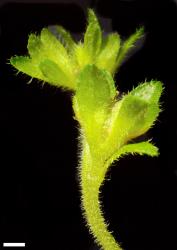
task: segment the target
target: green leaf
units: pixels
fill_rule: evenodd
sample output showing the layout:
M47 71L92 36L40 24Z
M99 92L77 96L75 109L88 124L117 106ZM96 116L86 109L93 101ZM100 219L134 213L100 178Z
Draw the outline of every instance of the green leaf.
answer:
M138 29L137 29L135 33L133 34L124 42L123 43L121 47L120 52L117 58L116 67L117 68L118 68L127 54L130 50L131 49L132 49L137 41L138 40L143 36L144 32L144 28L142 27Z
M115 105L113 109L111 118L109 121L109 125L108 129L110 134L108 140L107 145L108 143L108 148L112 147L112 151L120 147L125 144L132 139L144 134L147 130L151 128L155 121L160 111L159 103L159 99L163 88L160 82L151 81L143 84L139 86L132 91L128 94L123 97L121 101L118 101Z
M139 134L143 134L144 133L153 126L161 110L160 108L159 99L161 95L163 90L163 86L161 82L159 81L150 81L152 82L147 82L143 84L141 84L133 90L129 94L139 99L140 100L144 100L148 105L146 112L144 113L143 118L139 124L139 127L137 124L137 128L139 128Z
M107 166L110 166L114 161L119 159L121 157L128 154L135 154L144 155L144 154L152 157L160 155L159 154L158 148L148 141L143 142L128 144L123 146L112 155L109 159L107 163Z
M88 24L84 37L84 49L85 51L91 59L92 60L91 63L93 63L93 61L100 51L101 46L102 42L102 34L101 29L96 16L93 10L89 9L88 14Z
M116 91L113 80L111 76L107 71L98 69L95 65L87 65L81 72L78 78L76 94L75 106L77 105L77 116L79 116L79 120L84 128L87 135L92 137L96 137L103 136L101 130L106 117L109 110L109 107L112 103L116 95ZM95 139L92 140L95 141Z
M62 87L67 87L73 90L76 83L76 65L70 58L65 48L55 36L46 28L44 28L39 36L32 34L29 36L28 43L28 50L30 57L15 57L11 59L11 64L19 70L31 76L39 79L44 80L52 84L59 86L62 84L65 85ZM54 72L55 74L50 76L49 74L53 74ZM54 69L50 66L53 65ZM44 72L46 68L47 72ZM41 71L42 68L42 73Z
M66 74L59 68L57 64L50 60L46 59L40 63L39 67L41 71L49 83L50 83L56 86L61 87L65 87L69 89L71 88L73 89L75 88L74 83L71 83ZM71 85L72 84L74 85Z
M50 59L55 60L57 60L57 56L64 58L68 58L68 56L67 52L65 48L61 43L47 28L43 28L40 35L41 43L42 41L44 51L46 52Z
M45 59L50 59L54 61L58 62L58 57L65 58L69 57L68 56L66 50L62 44L60 42L47 28L43 28L40 35L30 34L29 36L28 43L27 47L30 55L33 60L34 61L38 61L38 62Z
M64 46L68 52L68 53L72 53L73 52L76 45L76 44L73 39L70 33L61 26L59 24L58 26L57 24L56 29L58 33L59 37L58 37L61 42Z
M161 82L159 81L151 80L150 82L146 82L139 85L134 89L130 92L130 94L139 98L149 103L153 104L153 103L157 104L161 95L163 90L163 86Z
M115 33L108 35L106 38L106 40L103 47L102 47L101 51L96 60L96 64L98 68L104 69L108 71L113 74L115 72L116 66L116 61L117 57L120 47L120 38L118 34L116 33Z
M98 110L103 109L110 104L110 103L114 98L116 94L116 90L114 84L114 82L111 76L107 71L98 69L95 65L87 65L81 72L78 78L77 85L77 90L76 95L79 103L84 110L84 112L86 108L86 110L91 113L95 110Z
M37 78L41 80L47 81L46 80L46 79L42 74L38 67L38 65L34 64L30 58L29 57L21 56L14 56L16 57L12 57L10 60L11 65L12 65L18 70L32 77Z
M66 49L64 47L60 42L47 28L43 28L41 32L40 37L42 44L40 52L42 56L42 59L49 59L53 61L61 67L67 67L68 63L69 63L68 56Z
M41 60L41 62L47 60L53 61L56 65L57 63L60 73L60 75L62 71L66 76L68 80L67 85L71 90L76 83L75 77L74 70L75 65L73 65L72 61L71 61L67 52L63 45L60 42L48 29L44 28L41 32L41 41L43 45L41 51L41 52L43 55L43 60ZM46 74L48 74L47 71ZM51 78L53 77L52 75ZM66 86L66 81L65 84Z
M117 139L119 136L119 140L120 142L120 137L122 137L122 141L126 141L136 137L140 135L140 128L144 127L144 122L145 116L149 107L147 103L144 101L138 98L131 95L127 95L123 97L122 102L121 100L118 107L114 110L118 113L117 114L114 125L115 132L117 135ZM117 129L115 128L118 127Z
M28 41L28 50L33 62L39 65L43 60L44 62L47 58L57 64L59 68L61 68L69 77L67 78L71 78L71 81L74 81L73 76L73 66L70 61L69 57L66 50L62 44L60 42L47 28L43 28L39 37L33 34L30 35Z

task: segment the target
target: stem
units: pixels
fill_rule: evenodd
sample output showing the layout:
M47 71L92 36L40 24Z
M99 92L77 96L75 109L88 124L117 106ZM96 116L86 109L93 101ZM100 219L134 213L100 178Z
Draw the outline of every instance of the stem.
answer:
M82 162L80 172L81 183L82 201L82 205L83 213L90 231L94 237L97 244L104 250L123 250L120 246L116 241L113 236L108 230L107 225L104 219L99 199L99 190L102 183L104 179L104 171L102 171L104 168L104 162L102 165L101 160L92 160L90 156L88 150L83 149Z

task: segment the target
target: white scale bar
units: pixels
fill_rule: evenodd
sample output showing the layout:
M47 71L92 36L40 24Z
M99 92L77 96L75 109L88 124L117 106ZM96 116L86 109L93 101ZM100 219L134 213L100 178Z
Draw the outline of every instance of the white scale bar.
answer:
M25 247L25 243L3 243L3 247Z

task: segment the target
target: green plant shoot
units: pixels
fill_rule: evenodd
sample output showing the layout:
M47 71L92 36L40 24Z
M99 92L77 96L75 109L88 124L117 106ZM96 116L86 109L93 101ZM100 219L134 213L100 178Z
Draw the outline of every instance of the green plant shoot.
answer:
M83 41L76 43L68 31L61 26L57 26L57 31L59 35L60 39L58 39L50 32L48 28L44 28L39 35L30 34L27 45L29 56L16 56L11 58L10 62L17 70L27 74L33 78L36 78L56 86L73 91L72 99L75 117L80 125L80 142L81 146L79 170L79 175L81 191L82 210L88 227L98 245L104 250L122 250L121 245L114 238L109 230L105 221L99 199L100 188L104 181L108 169L114 161L127 154L135 154L154 156L158 156L158 148L154 146L150 140L136 143L131 142L133 139L147 132L154 124L159 114L160 110L159 99L163 90L162 83L158 81L153 81L142 83L127 94L120 98L119 93L115 86L114 77L126 55L136 42L143 34L143 28L139 29L125 41L121 41L120 36L116 33L109 34L108 36L103 36L98 20L93 10L89 9L88 14L88 24L85 32Z

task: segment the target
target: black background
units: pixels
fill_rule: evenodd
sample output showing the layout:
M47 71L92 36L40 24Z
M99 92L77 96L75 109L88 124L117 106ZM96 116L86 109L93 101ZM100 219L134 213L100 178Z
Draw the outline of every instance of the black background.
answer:
M0 149L0 233L1 248L3 242L26 242L28 248L34 249L89 250L98 249L94 243L85 226L81 214L77 172L77 153L78 124L72 118L73 114L70 99L71 93L65 93L60 90L45 84L44 86L35 79L29 84L30 77L21 74L16 75L16 71L8 64L8 59L12 56L17 54L21 55L27 53L26 49L28 34L32 32L39 32L44 26L60 24L72 32L76 37L81 35L84 31L86 22L86 8L78 5L76 0L74 4L44 4L10 3L2 5L0 9ZM136 27L144 25L146 33L143 44L122 66L116 77L116 83L120 91L126 92L144 80L157 79L163 81L165 89L161 100L164 111L160 115L155 127L146 134L143 138L153 138L154 143L159 147L161 155L157 158L134 156L128 156L122 159L112 167L107 176L108 180L102 189L101 199L103 203L106 220L110 222L109 227L117 240L121 241L125 250L177 250L176 236L177 232L176 218L177 212L177 128L176 120L177 112L177 68L176 64L177 40L177 5L172 1L144 0L120 1L91 1L87 7L94 7L99 17L112 19L112 29L119 32L123 39L135 31Z

